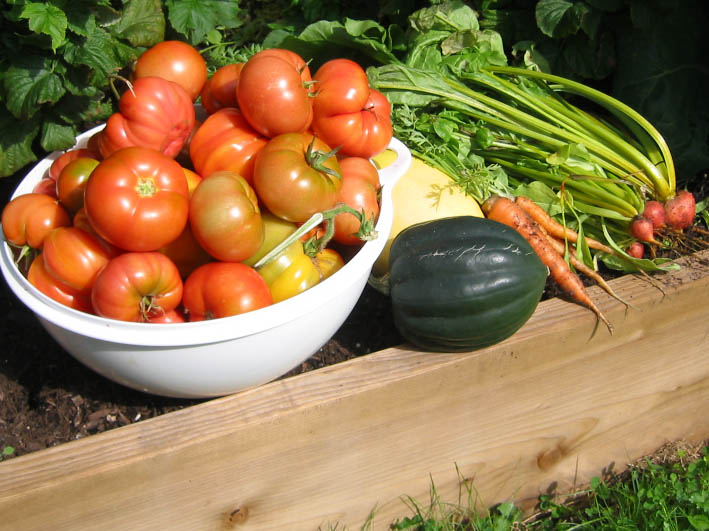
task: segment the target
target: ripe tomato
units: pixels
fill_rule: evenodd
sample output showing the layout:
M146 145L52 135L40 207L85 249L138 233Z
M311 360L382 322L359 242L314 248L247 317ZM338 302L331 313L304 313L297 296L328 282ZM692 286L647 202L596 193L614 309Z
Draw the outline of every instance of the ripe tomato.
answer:
M188 187L188 191L190 198L196 187L202 179L200 175L193 171L187 168L183 168L184 173L187 180Z
M182 233L178 238L157 250L169 257L177 267L181 276L184 280L196 268L211 261L212 257L207 253L194 236L188 222Z
M70 287L60 282L46 270L42 254L40 253L35 257L30 266L27 276L28 281L36 288L47 296L59 303L71 308L88 313L93 313L90 297L90 293L83 292Z
M297 54L288 50L278 49L266 49L252 56L245 64L241 71L237 88L237 97L238 105L246 119L256 131L269 138L285 133L306 131L310 126L313 116L311 97L311 80L310 71L304 60Z
M190 201L189 214L189 222L193 233L198 242L210 255L218 260L229 262L241 262L256 253L264 239L264 226L255 192L244 178L233 172L223 171L214 173L203 179L195 190Z
M56 180L64 167L69 163L74 160L81 157L98 159L101 157L95 150L87 148L76 148L63 152L58 158L54 160L47 172L47 176L52 179Z
M16 246L28 246L35 249L41 249L45 238L55 227L71 225L71 219L65 208L54 198L49 195L40 193L30 193L17 196L5 205L2 212L2 227L5 238L8 242Z
M176 83L185 89L192 101L197 99L207 78L207 67L204 59L197 49L185 42L172 40L160 42L143 52L136 62L134 70L134 78L159 77Z
M149 318L148 321L150 323L165 324L176 323L182 323L187 322L182 312L177 309L174 309L169 311L160 313Z
M364 214L365 218L370 221L373 227L379 214L379 208L378 195L380 187L378 171L368 159L357 157L350 157L339 160L343 179L337 200L338 203L343 203ZM335 232L333 238L336 242L346 245L357 245L364 242L356 235L360 228L360 220L351 213L342 213L334 217Z
M45 239L43 250L44 263L46 271L59 281L81 292L89 292L99 272L113 258L117 256L117 252L113 252L108 248L94 235L77 227L58 227L50 232Z
M341 184L341 172L336 156L329 155L331 148L319 139L308 133L287 133L271 139L257 155L254 167L254 186L259 197L271 212L284 219L296 222L305 222L312 214L332 208L335 203Z
M369 158L386 149L393 135L391 119L391 106L385 96L378 91L369 87L367 75L360 65L348 59L341 58L331 60L322 65L313 77L316 83L316 93L313 103L313 119L312 126L314 133L330 146L341 146L339 154Z
M75 213L83 206L85 186L92 172L99 163L98 159L85 157L78 157L67 164L61 171L56 180L56 195L62 205L71 213Z
M201 93L201 103L207 113L212 114L224 107L237 107L238 105L236 94L236 89L241 71L245 63L233 63L220 67L206 82Z
M215 112L206 119L193 136L190 145L190 156L194 167L197 173L205 177L217 171L231 171L239 174L251 184L252 180L254 160L257 153L266 145L267 139L255 131L244 118L241 112L235 108L227 107Z
M96 278L91 291L91 301L96 314L104 317L127 321L145 322L151 318L174 309L180 304L183 292L183 283L177 268L168 257L158 252L128 252L115 257L101 270Z
M48 195L54 198L57 198L56 191L56 181L48 177L43 178L36 184L32 190L33 193L43 194Z
M195 123L195 110L189 94L179 85L171 81L158 77L144 77L135 80L131 89L124 92L119 101L119 111L110 116L97 141L102 157L107 157L119 149L132 146L149 148L159 151L172 158L176 157L191 134Z
M188 185L183 169L176 161L157 151L139 147L129 147L116 152L98 164L87 183L85 190L84 206L90 224L102 238L126 251L154 251L176 239L183 231L188 219L189 199Z
M186 280L184 286L183 305L190 321L198 321L241 314L271 305L273 301L268 286L262 277L252 268L244 264L232 262L211 262L196 269Z

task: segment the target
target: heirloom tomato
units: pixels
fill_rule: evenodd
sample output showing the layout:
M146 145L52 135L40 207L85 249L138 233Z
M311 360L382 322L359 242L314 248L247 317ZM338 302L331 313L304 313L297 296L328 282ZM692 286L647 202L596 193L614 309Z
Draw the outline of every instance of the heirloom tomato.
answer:
M263 242L264 234L264 226L255 192L245 179L236 173L228 171L222 171L211 174L203 179L192 194L189 209L189 223L196 239L206 252L218 260L229 262L241 262L256 253Z
M201 92L201 102L203 107L208 114L212 114L222 108L227 107L238 107L236 95L237 86L241 70L245 63L232 63L218 68L214 74L207 80Z
M86 148L75 148L66 151L53 161L48 170L47 175L50 178L56 180L64 167L69 163L78 158L92 158L97 160L101 157L97 152L92 149Z
M386 97L378 91L369 87L367 75L360 65L348 59L341 58L328 61L319 68L313 77L316 87L316 94L313 100L313 115L312 128L315 134L328 144L334 147L341 146L340 155L354 156L370 158L387 147L393 135L390 104Z
M271 139L258 154L254 166L254 186L258 195L268 210L287 221L304 222L315 213L326 210L334 206L342 182L339 164L330 147L319 139L308 133L287 133Z
M188 223L180 236L176 239L159 249L159 251L169 257L177 267L180 272L182 278L185 279L193 270L202 265L211 261L212 257L207 253L194 236L189 223Z
M186 280L184 286L183 305L190 321L198 321L209 319L226 317L241 314L271 305L273 301L268 286L263 278L252 268L242 263L228 262L211 262L196 269Z
M89 292L99 272L110 260L116 256L118 251L112 251L108 248L94 235L82 229L73 226L71 227L59 227L51 231L45 239L43 249L44 264L47 272L61 282L76 290L83 292Z
M159 151L172 158L176 157L191 134L195 123L195 110L189 95L181 86L171 81L157 77L143 77L135 80L130 89L124 92L119 101L119 111L110 116L97 141L102 157L107 157L119 149L132 146L150 148Z
M187 322L182 312L177 309L172 309L174 310L167 311L148 318L148 323L163 324L182 323Z
M344 259L338 252L331 248L324 248L316 254L316 255L313 259L319 272L321 281L331 276L344 266Z
M33 260L28 271L27 276L28 281L38 290L55 301L68 307L87 313L93 313L90 297L90 293L72 288L59 281L46 270L42 254L40 252Z
M244 118L240 110L228 107L215 112L207 118L193 135L190 145L190 157L196 172L205 177L217 171L231 171L239 174L251 184L255 155L266 145L267 139L253 129Z
M43 194L48 195L57 199L56 182L53 178L45 177L40 180L34 187L32 190L33 193Z
M62 205L72 214L76 213L83 206L85 186L92 172L99 163L98 159L85 157L79 157L68 163L60 172L56 180L56 195Z
M192 101L196 100L200 93L207 78L207 65L201 54L191 45L181 41L169 40L160 42L143 52L136 61L133 74L135 79L147 77L159 77L176 83L185 89Z
M319 271L311 257L305 254L301 241L296 240L274 258L257 269L259 273L269 286L274 302L278 302L294 296L306 290L319 283L321 278Z
M379 205L378 198L380 186L379 173L369 159L358 157L347 157L339 161L343 179L341 188L338 194L338 203L343 203L362 213L372 228L379 214ZM361 228L360 220L354 215L350 213L341 213L334 217L335 232L333 238L336 242L346 245L356 245L364 242L356 235Z
M41 249L45 238L55 227L71 225L71 219L66 209L61 205L57 199L49 195L40 193L28 193L17 196L4 206L2 213L2 227L5 238L8 242L16 246L26 246L36 249Z
M188 220L189 194L187 182L183 169L176 161L157 151L138 147L131 147L120 150L100 162L93 172L85 187L84 207L90 224L102 238L126 251L154 251L174 240L181 234Z
M156 316L174 309L180 304L183 292L183 283L177 268L168 257L158 252L128 252L113 258L97 275L91 291L91 301L96 314L104 317L127 321L144 322Z
M267 254L280 243L293 233L297 228L297 224L283 219L266 210L261 213L264 224L264 240L256 253L242 262L248 265L252 266Z
M309 129L313 117L310 70L304 60L296 53L283 49L266 49L252 56L245 64L240 73L237 89L237 97L238 105L246 119L256 131L267 137L271 138L284 133L303 132Z

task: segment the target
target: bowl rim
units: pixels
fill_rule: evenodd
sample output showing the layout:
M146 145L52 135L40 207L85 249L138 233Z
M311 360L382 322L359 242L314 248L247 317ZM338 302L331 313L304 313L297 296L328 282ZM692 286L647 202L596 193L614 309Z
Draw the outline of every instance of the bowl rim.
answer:
M221 342L264 332L300 318L339 296L364 275L368 276L375 261L383 249L391 231L393 220L392 188L409 167L413 155L399 139L393 138L387 147L397 154L396 160L388 166L378 170L382 186L380 214L375 227L378 237L364 244L344 266L329 278L296 296L266 307L243 314L211 320L181 323L159 324L121 321L86 313L67 307L45 295L30 284L15 265L11 247L3 236L3 245L0 254L0 268L7 283L19 299L35 314L57 326L82 336L120 344L162 347L188 346ZM38 162L18 184L11 198L29 192L44 175L51 164L62 152L54 152ZM83 147L91 136L103 128L103 123L79 135L74 148Z

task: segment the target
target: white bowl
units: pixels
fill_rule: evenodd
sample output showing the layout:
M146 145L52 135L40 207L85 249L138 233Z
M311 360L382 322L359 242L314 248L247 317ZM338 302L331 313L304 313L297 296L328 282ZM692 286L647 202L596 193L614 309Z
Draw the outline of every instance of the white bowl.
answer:
M380 171L382 190L380 215L376 227L378 238L368 242L334 275L303 293L268 307L233 317L180 324L152 324L117 321L80 312L57 303L33 287L14 265L12 249L4 239L0 259L0 268L14 294L34 312L45 329L68 353L99 374L123 385L157 395L187 398L202 398L220 396L265 383L281 376L311 356L332 337L347 318L362 293L373 264L381 252L390 233L393 219L392 188L411 163L411 153L402 142L393 138L389 147L398 155L393 163ZM30 192L59 154L54 153L38 163L19 184L12 197ZM78 136L76 147L84 147L89 137L103 126L99 126Z

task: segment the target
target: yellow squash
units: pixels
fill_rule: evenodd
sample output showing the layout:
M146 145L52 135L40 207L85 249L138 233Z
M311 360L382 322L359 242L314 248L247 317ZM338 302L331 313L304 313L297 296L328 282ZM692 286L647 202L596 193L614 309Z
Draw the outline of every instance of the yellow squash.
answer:
M394 219L391 233L384 249L373 268L373 276L381 278L388 273L390 247L395 237L404 229L414 224L440 218L465 215L485 217L477 201L469 196L444 173L419 159L413 158L410 168L398 181L393 190ZM375 164L386 166L386 160L378 162L375 156Z

